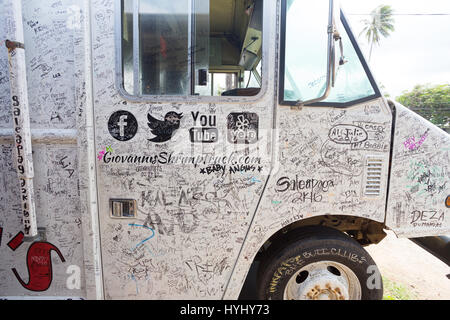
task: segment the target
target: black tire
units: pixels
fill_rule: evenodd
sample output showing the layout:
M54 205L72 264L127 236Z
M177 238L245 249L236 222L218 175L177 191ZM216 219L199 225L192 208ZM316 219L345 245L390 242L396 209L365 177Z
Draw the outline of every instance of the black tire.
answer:
M262 300L283 300L284 292L289 280L293 276L304 267L316 262L329 261L343 265L351 270L355 275L360 286L361 300L381 300L383 295L383 288L381 275L374 261L364 248L357 242L345 234L335 229L324 227L305 227L299 232L290 235L281 242L273 244L261 262L258 273L257 290L258 298Z

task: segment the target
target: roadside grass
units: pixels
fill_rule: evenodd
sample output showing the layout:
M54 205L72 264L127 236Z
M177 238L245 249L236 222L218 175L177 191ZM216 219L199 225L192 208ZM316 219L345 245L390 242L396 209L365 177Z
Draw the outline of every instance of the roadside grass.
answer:
M383 300L416 300L419 298L407 288L401 284L396 283L382 276L384 291Z

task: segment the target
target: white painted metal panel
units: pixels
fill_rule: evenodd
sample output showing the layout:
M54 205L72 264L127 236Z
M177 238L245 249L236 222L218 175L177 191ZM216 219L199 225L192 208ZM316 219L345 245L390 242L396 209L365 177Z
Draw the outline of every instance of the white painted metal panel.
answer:
M374 221L383 222L385 217L385 201L387 193L387 174L389 161L391 126L391 111L381 97L377 100L343 109L307 107L298 112L285 107L279 107L277 122L279 128L277 133L276 164L240 255L225 297L231 299L237 298L249 267L261 246L277 231L293 222L318 216L333 215L342 215L362 217ZM368 133L368 139L362 145L338 144L330 140L330 131L337 126L357 126ZM365 194L367 172L369 168L367 161L375 157L382 161L380 193L374 196Z
M85 297L85 288L81 223L77 140L75 95L74 88L73 17L75 1L22 1L26 66L31 124L31 140L33 144L34 180L36 214L39 227L45 228L45 239L41 238L33 242L24 242L20 233L23 229L20 210L19 185L16 172L12 164L13 134L13 118L10 112L11 98L9 91L8 59L4 39L11 39L18 22L12 13L12 0L1 0L0 5L0 45L0 204L0 291L3 296L48 296Z
M394 231L400 237L415 237L439 235L450 235L450 226L449 209L446 205L446 200L450 193L450 135L424 119L412 111L396 102L396 119L390 183L390 193L386 221L386 225Z
M115 57L117 52L115 26L116 7L103 1L93 1L92 9L94 89L98 183L102 253L105 282L105 298L110 299L218 299L222 297L263 190L270 169L271 153L271 141L274 105L274 74L275 48L270 45L275 36L275 2L264 1L266 16L270 17L264 35L263 90L257 97L182 97L161 96L130 101L123 98L115 85L117 72ZM182 114L180 125L170 140L162 143L151 141L155 137L148 125L149 116L163 121L168 112ZM128 111L126 121L136 118L138 128L136 134L128 141L117 141L109 132L108 123L113 113L121 110ZM258 141L252 141L248 144L232 144L227 125L231 121L257 121ZM136 219L115 219L110 216L109 199L136 199L138 213ZM208 126L218 129L219 139L217 143L192 143L189 130L202 127L200 119L208 121ZM191 156L200 156L198 163L189 162Z

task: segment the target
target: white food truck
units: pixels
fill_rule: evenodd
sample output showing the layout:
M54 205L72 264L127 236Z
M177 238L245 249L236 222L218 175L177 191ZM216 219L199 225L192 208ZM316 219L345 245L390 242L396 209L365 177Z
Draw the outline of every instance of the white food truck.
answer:
M407 108L383 97L345 16L336 1L271 0L0 0L0 297L4 299L238 299L251 268L256 266L256 294L259 299L381 299L383 292L380 272L363 246L380 243L390 229L399 237L412 238L450 234L450 198L449 135Z

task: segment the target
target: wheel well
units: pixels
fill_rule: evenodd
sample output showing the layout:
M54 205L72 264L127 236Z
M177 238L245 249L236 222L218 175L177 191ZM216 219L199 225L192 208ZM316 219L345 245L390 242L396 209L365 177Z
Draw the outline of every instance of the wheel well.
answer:
M244 300L249 299L257 299L254 292L258 279L258 275L261 263L275 251L293 239L300 239L302 234L310 233L314 226L321 226L334 229L352 238L363 246L379 243L386 235L384 231L385 225L381 223L366 218L360 217L340 215L324 215L305 219L298 221L284 227L271 236L262 246L254 259L241 291L240 299Z
M271 236L260 249L255 259L256 260L259 258L271 247L280 245L288 239L301 235L303 227L311 226L320 226L329 227L340 231L346 234L358 242L360 245L365 246L378 243L387 235L384 231L385 224L365 218L342 215L325 215L323 216L318 216L305 219L295 222L284 227Z

